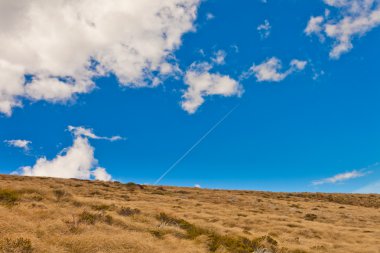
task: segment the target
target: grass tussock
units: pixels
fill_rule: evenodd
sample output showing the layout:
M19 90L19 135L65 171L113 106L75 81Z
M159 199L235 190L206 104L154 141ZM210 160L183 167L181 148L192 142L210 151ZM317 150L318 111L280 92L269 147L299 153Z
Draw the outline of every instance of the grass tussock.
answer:
M121 207L118 211L118 214L122 216L131 216L136 215L141 213L141 210L140 210L136 208L125 207Z
M31 241L28 239L23 238L19 238L15 239L6 238L2 240L0 240L0 252L5 253L31 253L34 251Z
M16 191L7 189L0 189L0 204L5 205L3 206L11 207L15 205L20 199L20 193Z

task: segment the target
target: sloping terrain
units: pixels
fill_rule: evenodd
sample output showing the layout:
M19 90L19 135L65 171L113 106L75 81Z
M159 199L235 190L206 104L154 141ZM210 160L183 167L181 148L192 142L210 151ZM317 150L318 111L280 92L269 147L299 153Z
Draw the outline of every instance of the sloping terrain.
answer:
M4 175L0 175L0 252L87 252L176 252L180 253L221 252L245 253L252 252L283 252L300 253L305 252L380 253L380 195L288 193L278 193L246 191L213 190L190 188L143 186L132 183L124 184L117 182L86 181L73 179L36 178Z

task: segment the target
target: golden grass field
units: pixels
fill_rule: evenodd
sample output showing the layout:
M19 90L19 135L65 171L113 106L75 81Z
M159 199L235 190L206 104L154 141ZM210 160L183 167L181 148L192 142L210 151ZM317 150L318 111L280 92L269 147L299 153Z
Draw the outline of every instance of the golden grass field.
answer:
M366 253L380 253L380 195L291 193L279 193L247 191L214 190L191 188L144 186L131 183L107 182L67 179L40 178L0 175L0 252L16 252L20 253L39 252L144 252L148 253L161 252L195 253L199 252L268 253L284 252L297 253L309 252Z

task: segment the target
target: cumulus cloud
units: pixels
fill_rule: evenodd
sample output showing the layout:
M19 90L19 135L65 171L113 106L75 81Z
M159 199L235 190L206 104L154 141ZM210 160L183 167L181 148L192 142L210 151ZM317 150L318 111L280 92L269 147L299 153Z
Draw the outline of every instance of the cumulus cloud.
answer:
M175 60L172 54L181 44L181 38L184 33L194 30L193 24L200 0L169 0L161 1L139 0L112 0L108 1L96 0L59 0L55 1L37 0L33 1L23 0L17 1L5 0L0 2L0 113L11 115L13 108L22 106L22 99L29 99L33 101L43 100L51 102L64 102L74 99L77 94L90 92L94 87L93 78L113 73L122 85L134 87L150 87L160 84L163 79L175 71Z
M275 57L269 59L258 65L254 65L250 68L248 72L243 74L242 78L246 78L254 74L258 82L262 82L266 81L277 82L284 80L288 76L296 71L300 71L304 69L307 65L307 61L303 61L295 59L291 60L289 67L285 72L281 72L282 66L281 60Z
M374 28L380 25L380 5L378 0L323 0L327 5L338 10L338 18L335 18L330 15L330 11L326 11L324 16L311 17L304 32L308 35L316 34L323 41L325 37L327 37L333 40L333 45L329 55L333 59L338 59L341 55L350 51L353 47L352 42L354 38L362 36Z
M121 140L124 138L120 136L115 136L109 137L99 136L95 134L94 135L93 129L81 127L82 126L76 127L72 126L68 126L68 130L76 136L81 136L93 139L98 139L103 140L114 141Z
M196 184L195 183L194 188L202 188L200 184Z
M332 184L348 180L356 178L362 177L368 174L368 172L354 170L350 172L347 172L335 175L331 177L319 180L313 181L312 184L315 185Z
M98 166L98 162L94 155L94 149L90 144L88 138L103 139L106 137L100 137L93 134L91 129L87 129L80 127L76 128L71 128L71 130L74 134L74 138L73 145L64 149L59 153L54 158L50 160L45 157L39 158L33 166L25 166L21 168L21 174L28 176L42 176L51 177L68 178L93 179L107 181L111 180L111 175L107 173L106 169Z
M29 146L31 143L31 141L18 139L14 139L16 140L5 140L4 142L8 144L10 146L23 149L24 151L28 151L30 147Z
M268 20L265 20L263 24L260 24L257 28L258 31L262 39L268 38L270 34L271 30L271 26Z
M92 170L92 175L93 175L95 180L106 181L111 181L112 178L110 174L107 173L106 169L101 167L97 167L93 172Z
M229 97L230 96L240 96L243 92L243 87L239 83L239 82L227 75L223 75L218 73L212 73L210 72L213 67L211 64L204 62L200 63L193 63L187 71L184 78L185 83L188 87L186 91L183 96L183 100L181 104L184 110L191 114L195 112L204 102L204 97L207 96L217 95Z

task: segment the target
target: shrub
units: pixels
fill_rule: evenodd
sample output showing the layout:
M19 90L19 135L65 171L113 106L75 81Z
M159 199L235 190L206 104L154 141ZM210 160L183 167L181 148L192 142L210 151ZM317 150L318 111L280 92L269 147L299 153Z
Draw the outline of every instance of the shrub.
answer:
M0 189L0 204L2 204L9 207L15 205L18 200L20 199L20 195L18 192L11 190L4 189Z
M131 216L136 214L140 214L142 212L139 209L135 208L133 209L129 207L123 207L119 209L118 214L124 216Z
M269 236L265 236L257 238L258 239L251 240L247 238L238 236L238 237L227 236L229 235L222 236L214 233L210 236L209 249L212 253L213 252L217 251L221 246L232 252L242 253L261 252L276 252L278 244L276 240Z
M79 222L81 222L90 225L94 225L101 217L101 215L92 213L85 211L83 211L79 216Z
M2 241L0 241L0 251L4 253L29 253L33 252L33 248L30 240L29 239L19 238L13 240L8 238L7 238Z
M131 182L128 183L124 185L130 190L133 190L138 188L139 189L144 189L144 186L142 185Z
M114 222L114 220L112 216L110 215L106 215L103 217L103 221L109 225L112 225Z
M163 231L159 230L150 230L149 232L154 236L157 238L162 239L165 234Z
M56 198L56 199L58 202L66 195L66 191L63 189L56 189L52 191L54 192L53 193Z
M315 221L313 220L317 219L317 215L309 213L305 215L304 218L306 220L311 221Z
M113 207L110 205L104 204L100 204L98 205L92 205L91 208L96 211L106 211L111 209Z
M193 224L190 223L183 219L179 219L171 217L164 213L160 213L156 218L160 221L162 225L168 225L177 226L186 231L187 232L187 236L185 236L189 239L194 239L199 236L203 234L206 234L210 233L206 230L202 228L198 227Z

